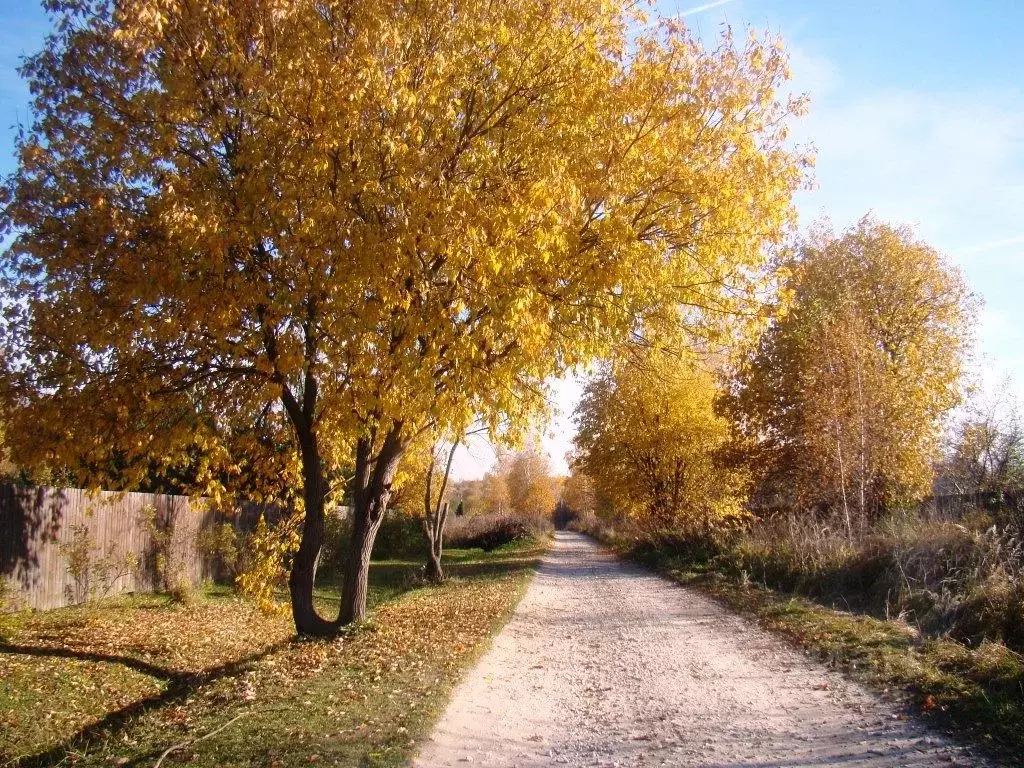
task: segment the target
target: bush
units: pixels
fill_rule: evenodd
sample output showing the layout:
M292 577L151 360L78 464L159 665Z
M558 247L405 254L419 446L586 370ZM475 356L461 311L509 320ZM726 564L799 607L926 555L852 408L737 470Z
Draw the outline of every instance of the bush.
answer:
M323 541L318 566L318 574L333 575L339 573L344 560L345 548L348 542L351 530L351 518L328 511L325 516Z
M170 587L167 592L172 604L186 606L190 605L194 602L195 594L191 584L185 579L181 579Z
M527 516L488 514L449 519L445 537L445 546L452 548L478 548L488 552L512 542L529 540L545 534L553 528L550 520Z
M375 539L372 556L374 560L381 560L425 557L428 550L421 520L398 509L389 509L386 514ZM351 518L328 513L325 518L325 526L323 544L319 561L318 572L325 575L334 575L340 573L346 556L352 526Z
M605 543L613 543L616 538L616 531L615 527L592 512L583 512L575 515L567 522L566 529L591 536Z
M212 562L216 578L227 583L233 583L237 577L242 560L241 551L245 545L245 535L241 532L230 522L224 522L209 529L201 530L197 538L197 546L199 551L206 560Z
M421 519L397 509L392 509L387 512L379 530L375 541L373 555L374 559L417 558L426 556L427 550L426 536Z
M6 642L13 633L15 625L13 618L13 613L16 608L14 597L14 589L9 580L5 577L0 577L0 642Z
M1024 544L1015 523L993 524L991 517L981 513L969 515L956 522L931 519L905 512L848 537L840 521L807 515L783 514L756 523L745 530L710 535L697 533L639 537L630 544L636 556L676 556L687 563L726 573L741 581L750 580L776 590L803 595L840 609L866 613L881 618L900 618L916 626L925 636L948 636L975 646L987 640L1024 650Z

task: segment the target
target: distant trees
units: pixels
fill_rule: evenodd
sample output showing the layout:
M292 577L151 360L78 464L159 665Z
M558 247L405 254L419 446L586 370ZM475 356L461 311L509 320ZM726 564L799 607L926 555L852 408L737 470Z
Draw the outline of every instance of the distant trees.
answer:
M562 485L560 500L571 512L577 515L588 515L596 513L598 502L594 481L576 465L570 467L570 473Z
M941 479L950 484L956 493L965 494L998 492L1024 489L1024 427L1017 404L1005 384L995 397L986 402L972 403L950 434L948 454L941 465Z
M911 232L866 218L839 236L817 229L782 268L787 272L779 315L738 370L727 405L761 483L761 502L825 508L842 513L848 530L927 492L938 453L943 418L960 400L960 376L970 337L974 301L959 272L933 249L915 238Z
M510 451L499 447L497 457L491 470L478 480L465 480L455 484L452 496L454 501L463 503L465 512L470 515L483 514L515 514L529 517L546 518L550 516L559 497L561 486L561 479L553 475L549 458L536 446L530 446L520 451Z
M535 447L513 454L507 468L506 483L508 488L510 509L516 513L528 517L541 518L550 517L557 500L557 479L553 476L548 457Z
M578 426L575 448L573 492L589 503L595 490L608 498L616 511L642 527L657 530L670 530L717 524L742 515L748 474L740 467L728 464L724 451L730 439L730 422L715 412L715 402L719 392L716 376L706 368L706 362L690 351L654 346L613 361L588 384L576 415ZM592 481L593 489L586 488L584 477Z

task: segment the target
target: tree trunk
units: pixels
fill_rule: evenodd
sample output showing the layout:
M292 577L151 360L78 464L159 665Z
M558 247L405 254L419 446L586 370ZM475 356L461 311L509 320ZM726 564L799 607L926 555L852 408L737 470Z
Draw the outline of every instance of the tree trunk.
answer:
M440 555L432 545L428 556L428 560L426 566L426 579L433 584L441 584L444 580L445 576L442 568Z
M344 571L338 625L345 625L365 618L368 575L373 544L387 508L391 493L391 485L405 446L401 442L402 423L394 423L374 457L372 441L365 438L358 440L356 448L356 471L353 480L352 506L353 524Z
M293 559L289 580L289 588L294 622L298 635L320 637L332 635L337 631L336 623L324 619L317 614L313 601L316 568L323 541L326 485L321 459L315 437L311 429L300 430L299 438L303 464L304 504L305 512L300 545Z
M428 515L424 522L429 545L428 558L426 565L426 577L431 583L439 584L444 581L445 575L441 563L443 548L443 536L448 513L449 505L445 502L435 509L433 513Z
M460 441L456 439L451 444L443 472L441 485L435 502L433 496L433 479L438 447L437 441L431 448L431 460L428 467L425 486L424 509L424 528L429 546L428 559L426 565L426 577L431 583L440 584L445 578L441 563L444 531L450 504L444 500L453 460Z
M375 520L371 514L354 509L353 527L344 571L339 619L339 626L362 620L365 616L369 566L374 541L382 519L382 515Z

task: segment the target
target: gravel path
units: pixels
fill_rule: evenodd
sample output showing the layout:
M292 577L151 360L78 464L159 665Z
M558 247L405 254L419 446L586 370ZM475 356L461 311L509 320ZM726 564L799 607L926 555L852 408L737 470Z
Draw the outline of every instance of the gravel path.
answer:
M453 700L415 763L419 768L468 765L528 768L539 766L674 766L730 768L821 766L862 767L989 765L919 724L898 719L898 705L884 702L712 601L622 561L582 535L560 532L515 614L486 655L455 691Z

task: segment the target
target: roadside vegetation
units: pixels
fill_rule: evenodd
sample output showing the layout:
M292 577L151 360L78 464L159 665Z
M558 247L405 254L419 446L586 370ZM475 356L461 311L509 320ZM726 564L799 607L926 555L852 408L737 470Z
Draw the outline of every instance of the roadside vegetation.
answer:
M171 746L182 745L164 759L163 765L229 766L322 764L351 766L404 765L417 743L429 730L447 700L447 692L513 610L547 540L519 539L492 551L449 549L445 561L450 578L441 586L423 587L421 560L384 560L371 565L370 618L334 640L298 641L286 612L260 612L254 604L215 587L179 604L164 596L120 598L44 613L9 615L0 647L0 766L94 765L153 765ZM316 591L322 609L338 602L336 586Z
M8 761L143 764L187 759L201 765L398 764L428 725L458 670L513 607L555 504L674 572L720 574L718 585L764 584L872 618L915 648L945 648L920 665L964 684L920 684L921 706L958 712L981 693L996 709L963 709L995 738L1007 738L990 717L1015 722L1022 631L1021 504L1003 497L1022 483L1020 442L1004 420L952 419L962 399L977 302L957 269L908 229L867 218L839 234L822 225L798 235L793 195L809 183L814 154L789 136L807 101L789 93L787 53L775 38L725 32L710 46L677 19L650 20L633 0L539 2L392 3L327 0L83 0L49 3L53 32L20 69L33 96L30 121L16 133L17 170L0 181L0 407L3 466L24 482L203 495L225 511L249 502L274 510L244 534L222 526L206 542L241 596L194 593L172 564L169 530L150 530L163 596L106 602L45 616L4 616L3 745ZM496 445L521 446L547 412L552 378L583 370L593 373L580 407L572 478L555 481L539 449L503 454L480 482L449 482L456 449L479 431ZM790 619L824 627L795 634L837 637L840 615L807 606ZM930 514L928 495L993 499ZM92 547L84 527L72 554L87 574ZM271 614L283 599L291 619Z

